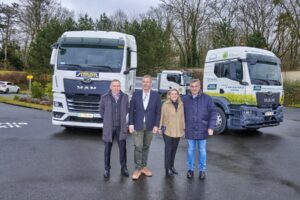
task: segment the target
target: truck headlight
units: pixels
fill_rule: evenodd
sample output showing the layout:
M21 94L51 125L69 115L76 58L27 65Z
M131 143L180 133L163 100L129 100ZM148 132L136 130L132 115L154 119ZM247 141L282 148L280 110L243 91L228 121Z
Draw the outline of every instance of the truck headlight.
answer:
M61 107L62 109L63 105L62 103L57 101L53 101L53 106L56 107Z

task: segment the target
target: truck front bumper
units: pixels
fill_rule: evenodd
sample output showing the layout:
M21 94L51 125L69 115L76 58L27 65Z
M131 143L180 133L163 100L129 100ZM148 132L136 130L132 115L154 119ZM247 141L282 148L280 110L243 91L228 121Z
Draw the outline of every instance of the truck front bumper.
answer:
M96 123L80 122L65 121L61 121L54 119L52 119L52 123L53 125L57 125L69 127L78 127L95 128L102 128L103 126L103 124L101 123Z
M101 128L103 127L102 120L100 113L93 113L73 112L69 111L66 101L66 98L64 94L58 93L54 93L53 98L54 104L52 112L52 124L55 125L65 126L72 127L78 127L97 128ZM57 106L54 105L57 104Z
M238 111L236 110L231 113L233 113L229 118L227 122L228 124L228 128L231 129L255 129L265 127L278 126L283 120L283 107L279 105L276 109L270 108L260 108L248 106L240 106L239 110Z

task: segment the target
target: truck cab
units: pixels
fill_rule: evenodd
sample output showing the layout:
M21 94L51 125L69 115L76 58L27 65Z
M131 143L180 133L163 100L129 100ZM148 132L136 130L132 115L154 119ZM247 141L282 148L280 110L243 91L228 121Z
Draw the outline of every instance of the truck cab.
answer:
M263 127L278 126L283 120L283 84L280 66L280 60L272 52L262 49L247 47L229 47L227 48L216 49L208 51L205 62L203 82L203 91L212 97L217 108L217 124L216 133L221 133L226 129L248 129L255 130Z
M180 93L181 95L185 95L188 93L189 87L189 83L192 78L192 74L191 73L186 71L172 70L163 70L162 72L157 75L157 87L158 92L162 95L164 95L171 89L177 89Z
M54 67L53 80L53 111L52 124L68 127L80 127L99 128L103 127L102 120L99 110L99 105L102 95L108 92L110 84L113 79L118 79L121 83L121 90L131 97L134 90L137 63L136 42L134 37L123 33L99 31L73 31L64 33L53 46L50 64Z

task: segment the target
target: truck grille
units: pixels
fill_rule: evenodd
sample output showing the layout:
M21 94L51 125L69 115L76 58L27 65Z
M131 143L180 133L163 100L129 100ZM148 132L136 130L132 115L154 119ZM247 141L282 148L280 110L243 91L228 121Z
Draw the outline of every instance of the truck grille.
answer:
M278 107L279 103L280 93L276 93L258 92L256 94L258 107L263 108L274 108Z
M70 112L75 112L94 113L99 113L99 105L101 96L100 95L92 94L66 94L67 99L67 103L68 109Z

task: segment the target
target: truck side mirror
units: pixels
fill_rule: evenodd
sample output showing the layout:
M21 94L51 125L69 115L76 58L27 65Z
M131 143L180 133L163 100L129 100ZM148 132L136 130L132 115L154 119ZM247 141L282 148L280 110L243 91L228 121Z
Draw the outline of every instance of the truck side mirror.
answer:
M129 74L130 71L135 70L137 69L135 68L130 68L126 70L122 73L125 75Z
M50 61L50 65L53 66L55 65L57 53L58 51L58 45L59 47L58 43L54 43L52 46L51 44L52 50Z
M51 54L50 65L53 66L54 66L56 61L56 57L58 50L57 49L53 49Z

